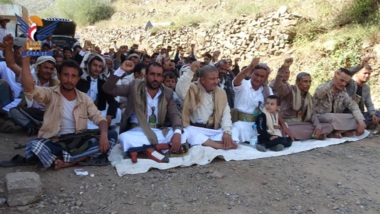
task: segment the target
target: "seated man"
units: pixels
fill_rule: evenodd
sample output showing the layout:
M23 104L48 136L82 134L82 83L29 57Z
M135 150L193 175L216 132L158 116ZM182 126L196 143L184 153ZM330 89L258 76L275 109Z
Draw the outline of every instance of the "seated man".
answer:
M16 125L19 125L24 128L29 136L36 134L38 130L42 123L43 117L45 110L45 104L36 101L30 98L31 97L24 96L19 106L14 108L10 109L9 114ZM38 86L47 87L57 86L59 82L56 78L55 59L50 56L40 56L32 67L33 71L31 72L34 83ZM13 51L12 49L14 41L11 36L4 37L4 43L6 46L5 53L6 51L6 62L8 66L13 70L15 74L20 74L22 70L20 66L17 62L19 57L17 51ZM22 75L18 75L18 79L23 79Z
M260 58L254 58L248 66L239 73L233 81L234 88L235 94L235 111L233 111L233 123L234 128L238 131L239 137L239 142L249 142L253 138L257 138L252 127L256 120L256 119L260 112L260 104L264 104L265 99L269 96L273 94L271 88L265 84L269 75L270 69L264 64L259 62ZM252 73L249 80L244 79L248 73Z
M334 129L334 131L327 137L332 137L339 138L343 136L351 136L355 135L355 128L357 136L364 133L366 127L363 116L358 106L348 95L344 89L351 78L350 73L347 69L341 68L335 72L332 80L318 86L313 97L314 108L318 118L321 123L331 123ZM343 113L347 109L352 113Z
M46 109L42 126L39 131L38 138L30 140L26 146L26 156L27 160L32 160L38 158L45 168L52 166L56 169L67 167L92 157L99 157L102 153L106 153L117 142L117 133L113 131L108 132L107 120L102 116L90 97L76 89L75 87L79 80L79 74L80 70L79 66L75 61L69 60L64 61L58 71L58 75L60 82L59 86L49 87L36 86L30 73L30 57L23 57L22 76L22 84L25 95L32 98L37 101L46 104ZM81 149L74 154L72 149L65 144L54 142L57 137L69 134L86 132L87 126L87 120L90 119L99 126L100 132L99 140L94 138L86 144L82 144Z
M105 82L104 76L102 76L107 68L106 62L104 58L98 54L90 53L86 53L86 54L81 65L83 72L79 81L77 85L77 89L87 94L94 102L98 108L106 118L110 127L113 118L120 119L120 117L117 117L118 108L119 104L114 97L104 92L102 87ZM96 125L89 123L88 126L91 129L96 128ZM114 121L114 123L119 123L119 121ZM119 111L119 116L121 113Z
M0 78L0 98L1 96L0 103L0 107L1 109L8 104L12 102L14 99L13 93L10 86L9 85L7 81ZM1 112L3 110L0 110L0 111Z
M371 75L372 69L368 63L369 57L362 60L362 64L354 67L350 69L352 75L354 75L346 87L347 92L354 100L357 103L365 118L366 126L374 126L376 127L379 123L380 111L376 111L374 105L372 101L370 87L367 83ZM364 106L368 110L365 112Z
M22 91L22 85L17 81L17 77L20 73L15 72L7 66L5 61L1 61L0 64L0 132L9 133L17 131L19 127L15 126L14 122L12 122L8 112L9 111L3 110L3 108L19 97ZM0 49L5 50L6 49L7 45L0 40ZM6 38L11 37L10 35L7 35ZM6 54L4 50L4 55Z
M313 105L313 100L309 91L311 84L311 77L309 73L303 72L299 73L296 78L296 85L291 85L286 81L284 81L283 77L287 78L289 76L288 71L290 66L293 62L293 58L289 58L284 61L283 66L278 71L273 86L275 89L282 102L280 111L281 115L287 123L289 129L292 133L295 139L300 140L304 140L313 138L318 139L325 139L327 135L333 131L332 125L328 123L320 123L317 116L314 112Z
M192 145L199 145L208 146L217 149L236 149L238 140L236 132L232 128L231 116L226 93L222 88L218 87L219 77L219 72L217 68L210 65L206 65L201 68L199 61L194 61L191 66L185 69L185 73L181 76L176 87L176 91L180 98L184 100L182 115L183 122L188 138L188 143ZM193 83L191 81L194 74L199 69L200 75L200 79Z
M151 159L158 162L169 162L168 157L164 156L154 149L160 150L169 149L169 144L171 144L171 150L174 154L180 152L181 146L186 141L186 137L182 136L182 120L173 98L173 91L162 85L163 81L163 70L162 65L156 62L149 64L146 70L146 79L136 79L127 85L116 85L117 81L122 77L125 72L130 71L134 68L134 62L127 60L122 63L119 69L112 74L103 86L103 90L114 96L123 96L128 99L127 106L125 109L120 126L120 135L119 140L122 145L124 152L129 154L133 163L137 162L138 152L144 152Z
M233 89L233 85L232 80L233 82L234 77L233 73L230 71L229 66L227 60L219 60L214 66L218 69L219 73L219 81L218 86L223 89L225 90L227 96L228 102L228 104L230 108L234 108L234 102L235 94Z
M105 55L102 57L104 57L106 64L107 68L105 72L100 75L104 76L102 77L104 80L108 79L108 78L112 72L113 74L114 72L114 68L113 70L114 64L113 60L109 55Z
M131 82L136 79L142 79L145 77L146 73L146 65L143 63L137 63L134 68L131 74L127 73L127 72L122 75L120 83L123 85L127 85Z
M42 123L45 110L45 104L32 99L29 97L25 96L18 107L10 109L9 113L16 124L21 126L26 129L28 136L36 134ZM52 56L40 56L32 67L34 68L34 74L32 71L32 77L34 81L37 86L46 87L50 87L58 85L59 81L56 79L55 60Z
M0 133L11 133L17 131L17 128L11 120L9 120L8 113L2 109L4 107L13 101L13 94L11 89L7 81L0 79Z
M4 62L0 62L0 79L6 82L8 87L10 87L11 92L11 96L14 98L19 98L22 91L22 87L20 83L18 82L17 81L17 77L13 71L9 68L7 66L5 60ZM2 96L1 96L4 100L6 98ZM0 93L4 93L3 91Z
M4 50L4 54L6 61L2 62L0 62L0 79L7 81L13 93L13 97L15 98L19 98L22 91L22 87L20 83L17 81L20 75L21 71L21 54L19 50L22 47L14 46L13 41L13 37L10 35L8 35L4 37L3 41L0 41L0 48ZM12 59L12 64L11 66L8 62L7 63L8 59ZM12 66L14 65L15 67Z

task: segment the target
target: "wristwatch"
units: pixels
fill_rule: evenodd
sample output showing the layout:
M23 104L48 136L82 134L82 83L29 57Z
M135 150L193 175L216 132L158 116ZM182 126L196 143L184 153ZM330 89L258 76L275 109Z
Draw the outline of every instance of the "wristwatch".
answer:
M232 136L231 131L228 130L223 132L225 133L231 136L231 134Z

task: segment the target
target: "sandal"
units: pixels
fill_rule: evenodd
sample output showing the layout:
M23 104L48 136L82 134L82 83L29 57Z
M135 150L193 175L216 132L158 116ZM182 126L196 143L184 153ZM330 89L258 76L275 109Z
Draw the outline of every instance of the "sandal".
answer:
M29 166L34 164L30 162L28 162L26 158L20 155L16 155L9 161L1 161L0 163L0 167L6 167L23 166Z
M84 161L79 162L78 165L85 166L105 166L110 164L109 160L108 162L108 157L103 155L100 156L96 158L90 158Z

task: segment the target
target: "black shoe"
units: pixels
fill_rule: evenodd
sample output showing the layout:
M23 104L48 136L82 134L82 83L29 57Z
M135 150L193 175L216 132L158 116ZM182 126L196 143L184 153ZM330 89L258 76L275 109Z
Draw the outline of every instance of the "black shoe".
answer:
M266 147L264 145L260 144L256 144L256 148L257 150L262 152L266 152Z
M27 135L27 136L31 136L36 134L36 129L33 127L29 127L29 129L28 127L26 131Z
M268 148L273 151L281 151L285 148L284 147L282 144L278 144L278 145Z

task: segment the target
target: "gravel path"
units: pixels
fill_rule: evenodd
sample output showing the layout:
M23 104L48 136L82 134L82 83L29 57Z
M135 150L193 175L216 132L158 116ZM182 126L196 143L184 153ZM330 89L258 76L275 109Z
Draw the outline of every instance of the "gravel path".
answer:
M44 189L43 201L28 206L8 208L5 204L0 205L0 213L106 213L110 214L133 213L269 213L380 213L380 185L378 181L380 174L379 137L372 137L357 142L338 145L286 156L246 161L236 161L226 162L222 160L216 160L205 166L195 166L184 168L177 168L163 171L152 170L145 174L129 175L118 177L115 170L111 166L101 167L85 167L94 177L81 177L75 175L72 168L57 171L51 170L43 170L32 167L1 168L0 177L4 177L6 173L18 171L34 171L40 174ZM21 133L14 134L0 134L0 153L1 159L10 159L17 151L22 155L22 150L12 149L19 143L25 143L28 139Z

